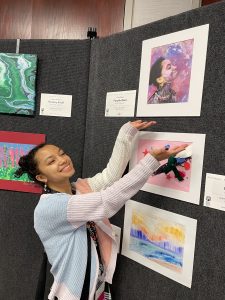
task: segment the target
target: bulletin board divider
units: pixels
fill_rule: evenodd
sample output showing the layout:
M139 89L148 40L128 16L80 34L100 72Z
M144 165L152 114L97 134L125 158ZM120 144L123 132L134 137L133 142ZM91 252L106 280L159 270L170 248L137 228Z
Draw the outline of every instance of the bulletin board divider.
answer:
M153 299L168 300L179 299L190 300L201 299L220 300L225 294L224 274L225 264L224 246L225 240L225 223L224 212L203 207L203 201L206 173L224 174L225 158L223 154L224 144L224 133L225 125L224 114L225 106L223 98L225 91L224 85L217 78L224 78L225 63L223 59L225 39L223 33L225 29L224 21L225 9L225 1L222 2L190 11L108 37L92 41L89 88L88 97L86 131L83 168L83 177L92 176L104 169L110 157L119 128L127 121L142 118L130 117L123 117L119 118L105 117L105 104L107 92L113 92L131 90L138 90L140 71L142 41L174 32L209 23L209 35L203 91L201 113L200 117L146 117L142 120L157 120L157 125L151 130L159 132L192 133L206 134L206 138L201 187L200 205L191 204L167 197L141 191L134 196L133 200L192 218L197 219L197 231L192 281L192 285L190 289L147 268L119 254L112 287L114 299ZM116 215L111 218L111 222L118 226L123 227L124 215L124 207Z
M37 54L38 59L36 85L36 111L33 117L4 114L0 114L0 130L4 131L30 133L39 133L46 134L46 142L57 145L70 155L75 165L76 175L72 178L75 180L82 175L84 142L85 136L87 98L88 86L90 51L90 40L20 40L20 53ZM13 300L20 299L34 299L43 252L43 247L33 227L33 213L41 194L28 193L4 190L0 190L0 242L1 246L0 251L1 262L0 279L0 288L1 294L0 298ZM39 114L40 106L41 93L72 95L72 114L71 118L44 116ZM16 49L16 40L0 41L0 52L15 53ZM47 299L53 279L48 270L47 275L45 299Z

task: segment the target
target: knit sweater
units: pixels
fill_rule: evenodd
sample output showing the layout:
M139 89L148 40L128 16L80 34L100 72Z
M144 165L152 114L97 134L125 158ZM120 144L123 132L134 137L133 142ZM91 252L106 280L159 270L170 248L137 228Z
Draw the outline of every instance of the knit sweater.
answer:
M65 193L47 194L42 195L34 212L34 227L42 242L51 265L51 272L54 278L54 282L49 295L48 299L53 300L55 296L60 300L79 300L81 295L85 275L87 260L87 248L86 225L87 221L95 221L102 260L106 269L105 280L111 284L116 263L117 247L114 235L108 219L118 212L125 202L138 192L145 183L150 175L159 167L159 162L154 158L148 154L127 174L121 178L125 168L130 158L131 148L131 142L138 130L133 127L128 122L120 130L114 147L112 155L106 168L100 173L91 178L85 179L78 179L75 184L76 190L76 195L70 195ZM90 290L89 300L93 300L96 287L99 265L98 257L95 245L92 240L91 247L91 267Z

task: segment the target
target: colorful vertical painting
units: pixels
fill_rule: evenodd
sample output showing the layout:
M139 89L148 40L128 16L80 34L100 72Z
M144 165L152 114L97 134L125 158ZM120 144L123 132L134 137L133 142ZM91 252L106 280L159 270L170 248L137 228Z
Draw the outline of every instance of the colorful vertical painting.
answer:
M193 152L191 156L180 161L176 168L180 178L182 179L179 180L176 174L173 170L167 173L163 173L151 176L142 188L142 190L162 195L176 199L197 204L199 204L202 172L203 159L204 155L205 135L201 134L175 133L151 132L139 132L133 143L130 164L130 169L132 169L146 154L152 150L167 147L165 146L174 147L184 144L191 145ZM164 160L159 163L163 166L168 160Z
M139 87L137 111L137 116L200 116L205 66L208 38L208 34L209 24L200 26L173 33L166 35L143 41Z
M16 178L14 174L18 167L18 162L21 156L26 154L33 148L37 145L45 142L45 134L36 134L30 133L16 132L0 131L0 189L27 192L38 193L42 193L42 188L30 180L26 174L22 175L20 178Z
M130 200L126 205L125 212L124 229L122 249L122 254L165 276L170 278L190 288L191 287L194 255L197 221L193 219L143 204Z
M190 39L188 40L182 41L175 43L158 47L153 48L151 52L151 63L149 79L149 83L147 103L150 104L162 104L171 103L188 102L189 97L189 91L191 74L192 62L194 39Z
M35 95L36 97L35 88L36 77L37 63L37 55L31 54L0 53L0 113L12 114L27 115L33 115L35 110Z

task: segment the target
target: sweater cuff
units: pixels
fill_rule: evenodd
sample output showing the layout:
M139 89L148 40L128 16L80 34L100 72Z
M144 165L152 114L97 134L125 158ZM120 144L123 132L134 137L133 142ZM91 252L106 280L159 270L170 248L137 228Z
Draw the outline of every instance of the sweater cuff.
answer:
M148 153L143 160L149 165L150 169L154 172L160 167L160 162L149 153Z
M126 135L130 140L130 138L132 139L138 132L138 130L130 124L132 123L130 122L125 123L122 127L121 127L119 136L122 135Z

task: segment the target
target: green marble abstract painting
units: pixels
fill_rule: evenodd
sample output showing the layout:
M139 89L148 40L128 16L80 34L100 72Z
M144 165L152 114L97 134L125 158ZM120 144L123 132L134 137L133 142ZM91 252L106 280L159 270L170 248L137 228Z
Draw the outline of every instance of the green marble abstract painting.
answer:
M4 53L0 53L0 113L16 114L23 115L33 115L35 108L35 84L36 78L37 60L37 56L32 54L22 54Z

